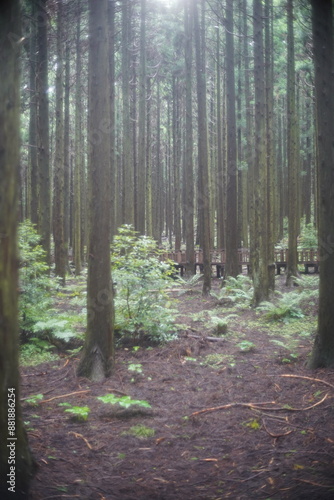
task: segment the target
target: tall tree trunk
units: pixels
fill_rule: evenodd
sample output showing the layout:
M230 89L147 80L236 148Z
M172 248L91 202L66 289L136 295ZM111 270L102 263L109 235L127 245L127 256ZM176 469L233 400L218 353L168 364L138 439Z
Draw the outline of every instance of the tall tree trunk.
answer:
M38 224L38 207L39 195L38 188L39 184L37 156L37 103L37 62L37 31L36 6L35 2L31 2L30 57L30 90L29 109L30 113L29 128L29 173L27 201L27 206L28 218L30 218L33 224Z
M216 105L217 109L217 194L216 192L217 200L217 245L218 249L223 249L224 245L224 234L225 230L224 223L224 173L223 164L224 166L223 153L223 129L222 106L222 93L221 70L221 49L220 32L218 28L217 30L216 53L217 67L216 71L217 83L216 97L217 101Z
M34 469L34 463L29 448L21 411L19 377L18 314L18 296L17 241L18 185L20 160L19 156L20 142L20 95L19 74L20 34L20 12L18 0L11 0L0 4L0 63L2 74L0 82L0 202L0 378L1 382L0 393L0 496L4 499L21 499L28 498L29 483Z
M297 243L299 220L298 201L299 146L298 115L296 105L295 76L295 61L294 40L293 17L293 0L287 0L287 14L288 34L287 45L288 55L287 78L287 115L288 119L287 144L288 166L288 223L289 221L288 232L289 240L286 285L290 286L298 273Z
M63 17L62 2L57 3L57 59L56 82L56 121L55 144L54 186L53 223L53 229L55 256L55 273L62 279L62 283L65 284L66 268L66 258L64 234L64 140L64 112L63 108L64 104L63 75Z
M123 1L122 4L122 100L123 106L122 110L123 124L122 130L123 146L123 191L122 195L123 201L123 223L134 225L134 184L132 130L130 118L130 65L131 55L130 51L131 17L130 12L131 6L129 1Z
M319 204L319 233L320 265L320 285L319 298L318 329L313 349L310 365L313 369L323 367L334 368L334 310L333 306L334 286L334 254L333 250L334 234L334 168L334 149L333 145L334 129L334 82L333 78L334 64L334 38L333 15L333 4L331 0L318 1L312 0L312 16L315 71L315 84L318 133L317 139L318 145Z
M204 41L204 25L200 27L197 4L197 0L194 0L194 32L196 59L197 100L198 102L198 170L199 174L198 191L198 204L200 221L201 235L200 239L203 252L203 265L204 275L202 291L203 295L207 295L210 291L211 287L210 237L210 207L209 184L209 170L207 117L206 100L206 81L205 62Z
M261 0L253 0L254 57L255 108L255 145L254 180L254 205L255 229L253 234L254 244L252 248L255 254L254 262L252 272L254 288L253 305L257 306L261 301L269 299L269 275L267 246L268 238L267 188L267 160L266 137L266 113L265 90L264 56L263 43L263 28L262 21L263 17L262 4Z
M185 134L185 196L184 213L186 246L187 274L194 274L195 270L194 239L194 183L193 160L193 129L192 106L192 62L193 58L192 49L192 30L191 0L186 0L184 8L185 44L185 76L186 80L185 99L185 126L186 130Z
M146 116L147 112L146 101L146 0L141 0L140 48L140 59L139 82L139 108L138 125L139 129L138 140L138 157L137 180L137 207L136 228L141 234L145 233L146 224L145 203L146 158Z
M50 247L51 239L51 188L49 150L49 111L48 92L49 88L48 79L48 28L46 8L47 0L40 0L39 6L43 15L43 21L38 23L37 38L38 66L38 156L39 178L39 231L41 235L41 244L46 252L46 259L49 264L51 263L51 251Z
M234 52L234 37L233 33L234 29L233 20L233 0L227 0L226 7L226 94L227 144L227 194L226 247L226 259L225 276L231 276L236 277L239 273L238 250L238 236L237 231L238 227L237 204L237 158L236 125L235 95Z
M146 125L146 175L145 190L146 206L145 210L146 216L146 234L152 238L153 232L153 227L152 204L152 154L151 143L152 139L151 128L152 98L152 94L151 77L147 76L147 102Z
M267 184L267 211L268 215L267 220L268 224L267 233L268 237L267 242L267 256L269 268L269 289L274 292L275 284L274 239L277 217L275 203L275 194L277 190L276 173L276 169L274 157L274 135L273 131L274 113L274 98L273 91L274 85L273 81L274 77L273 69L273 57L272 8L272 0L265 0L265 68L266 90L266 110L267 146L267 169L268 173Z
M66 41L65 56L65 67L64 90L64 242L66 261L68 253L70 234L70 220L71 216L70 207L70 183L71 173L70 150L70 44L68 40ZM67 35L68 33L68 19L67 22Z
M116 120L115 97L115 39L116 35L115 28L115 1L109 1L109 42L110 46L109 53L109 63L110 73L109 77L110 85L110 149L111 169L110 173L111 177L111 196L110 200L111 220L111 240L116 233L117 228L116 225ZM134 203L134 197L133 199L133 205Z
M81 26L81 15L80 0L77 0L77 7L76 46L76 66L75 111L75 154L74 163L73 186L73 230L73 237L75 274L80 275L82 268L82 243L81 204L81 178L83 158L82 149L82 103L81 99L82 69L82 62L80 38Z
M172 123L173 139L173 163L174 185L174 227L175 247L175 251L179 251L181 248L181 190L180 186L181 182L180 170L181 166L181 153L180 149L181 137L181 131L180 122L181 118L180 103L180 84L178 76L174 74L173 77L172 93L173 99L173 119Z
M108 0L89 0L89 161L88 167L89 179L89 239L88 262L87 299L87 326L84 352L78 368L78 375L87 377L95 381L101 380L108 376L113 366L114 346L113 338L114 320L113 293L110 260L110 139L108 133L101 133L97 140L95 134L101 128L101 123L110 124L109 60Z

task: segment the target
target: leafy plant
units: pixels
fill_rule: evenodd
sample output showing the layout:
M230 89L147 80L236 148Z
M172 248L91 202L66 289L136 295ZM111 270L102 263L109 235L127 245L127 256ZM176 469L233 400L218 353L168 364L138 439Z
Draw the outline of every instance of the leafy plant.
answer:
M304 297L303 293L299 293L294 291L292 292L284 293L276 292L280 297L277 303L267 302L263 302L258 308L257 310L266 311L265 316L264 314L265 319L275 321L288 321L292 319L300 319L304 317L304 314L300 306L301 301Z
M69 341L71 339L76 336L75 332L69 329L67 320L60 320L56 317L43 321L39 321L33 325L32 330L35 334L42 333L48 333L52 336L65 341Z
M81 406L73 406L69 403L65 402L63 403L59 403L59 406L64 406L69 407L64 410L65 412L70 414L72 418L73 419L77 421L87 421L90 412L90 408L87 406L79 407Z
M20 261L19 280L20 286L19 309L20 329L31 332L35 323L42 319L47 318L47 312L51 305L51 292L57 288L58 282L55 278L51 278L48 273L48 266L46 262L46 254L40 244L40 237L30 220L26 220L19 225L18 232L18 242Z
M318 238L317 231L313 223L306 224L305 222L305 218L303 218L301 222L301 233L299 239L298 245L300 249L316 249L318 246Z
M23 366L34 366L45 362L49 362L58 359L58 357L50 351L53 347L45 340L33 337L29 339L29 343L22 345L20 351L20 364Z
M126 435L132 435L140 439L144 439L146 438L153 437L155 434L155 430L149 427L139 424L138 425L132 426L129 430L124 432L123 434Z
M142 364L137 364L133 363L128 365L128 370L135 373L141 373L143 372L142 368Z
M97 399L107 404L119 404L121 407L128 408L135 405L138 406L149 408L151 408L151 406L147 401L143 400L135 400L133 399L129 396L115 396L115 395L111 393L104 396L97 397Z
M44 396L43 394L35 394L37 395L32 395L25 399L25 402L31 406L36 407L41 400L43 400Z
M254 343L250 341L244 340L237 344L237 348L238 347L240 351L245 352L249 352L255 349L255 345Z
M222 287L217 294L214 290L210 292L211 296L215 298L219 303L227 303L243 305L251 302L253 295L253 285L251 280L248 276L242 275L238 275L236 278L232 277L227 277Z
M138 236L131 226L126 225L119 228L118 233L114 238L112 249L112 266L113 276L116 286L115 308L116 312L116 329L121 333L121 339L130 339L134 342L147 337L158 342L170 340L175 338L174 314L177 312L172 309L172 302L165 290L171 284L173 269L169 264L160 260L160 252L157 248L155 241L146 236Z

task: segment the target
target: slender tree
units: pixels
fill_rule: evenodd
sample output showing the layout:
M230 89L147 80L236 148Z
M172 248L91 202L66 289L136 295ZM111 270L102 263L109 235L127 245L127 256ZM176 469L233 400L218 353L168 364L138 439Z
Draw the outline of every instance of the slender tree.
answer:
M131 5L129 1L123 1L122 4L122 89L122 117L123 121L122 134L122 141L123 149L122 153L123 169L123 191L122 195L123 201L123 223L134 225L134 180L132 131L130 117L130 75L131 49L130 45L131 37L131 14L130 16Z
M253 265L252 272L254 287L253 305L256 306L262 301L268 299L269 293L269 276L267 244L268 238L267 172L266 128L265 85L264 58L263 35L263 26L262 22L263 12L261 0L253 0L253 7L254 52L254 75L255 97L255 159L253 172L254 178L254 215L255 223L253 235L254 240L253 249L255 256L252 263Z
M82 68L82 61L80 40L81 22L81 15L80 0L77 0L76 31L76 71L75 104L75 153L74 162L73 185L73 238L75 273L77 275L81 273L82 267L82 243L81 204L82 195L81 190L81 181L83 157L81 146L82 144L82 109L81 90Z
M19 355L18 340L18 309L17 234L18 196L20 125L19 57L22 40L20 34L20 12L18 0L11 0L2 3L0 9L0 62L2 73L0 84L0 231L0 378L1 382L0 393L0 494L1 498L23 499L28 497L29 484L33 470L34 463L30 452L22 418L20 399L19 372L18 359Z
M62 283L65 284L66 268L66 264L65 237L64 233L65 225L65 202L64 183L65 179L64 170L64 86L63 63L63 27L62 2L58 2L57 7L57 59L56 82L56 121L55 154L54 177L54 191L53 214L53 230L55 254L55 273L62 279Z
M317 139L318 147L319 205L319 238L320 260L320 285L318 323L318 329L314 345L310 364L312 368L327 367L334 368L334 310L333 306L334 286L334 254L333 250L334 234L334 227L333 223L334 217L334 149L333 145L334 129L334 82L333 78L334 66L334 38L333 15L333 4L331 0L324 0L320 2L316 0L312 0L312 15L313 37L315 72L315 84L318 133Z
M39 194L38 190L39 184L37 154L37 103L37 83L36 79L37 75L37 55L36 50L37 40L36 3L31 1L30 44L30 57L29 61L30 65L30 90L29 109L30 113L29 122L29 172L30 180L28 188L27 203L27 210L28 216L34 224L38 225L38 206Z
M233 12L233 0L227 0L226 5L226 99L227 138L227 185L226 194L227 198L226 203L227 207L226 220L226 262L225 275L236 277L239 272L238 251L237 196L237 148L236 137L235 80L234 67L235 63L234 56Z
M193 0L194 4L193 8L194 14L194 34L196 58L196 74L197 90L198 112L198 170L199 174L198 183L198 198L200 225L201 236L200 240L203 252L203 265L204 275L202 291L203 295L207 295L211 288L211 273L210 250L210 207L209 184L209 166L208 143L207 108L206 107L206 81L204 41L205 36L203 22L200 27L197 0Z
M114 320L113 295L110 260L110 129L109 53L108 0L99 1L89 0L89 120L88 124L89 148L88 180L89 184L89 237L88 260L87 303L87 326L84 352L78 368L78 374L96 381L101 380L110 374L113 364L113 354L114 350L113 337Z
M140 58L139 81L138 123L139 127L138 134L138 161L136 185L137 185L137 198L136 229L144 235L146 226L145 199L146 161L146 117L147 113L146 98L146 80L147 76L146 63L146 0L141 0L140 35Z
M186 130L185 143L185 197L184 212L186 248L186 259L188 264L187 271L190 275L195 272L194 266L195 262L194 249L194 183L193 160L193 127L192 104L192 61L193 57L192 44L192 29L191 0L186 0L184 8L185 44L185 76L186 80L185 97L186 101L185 106L185 126Z
M293 283L293 278L298 275L298 267L297 244L299 212L298 209L298 190L299 156L299 135L298 114L296 105L295 60L293 17L293 0L287 0L287 13L288 35L287 45L288 53L287 80L287 143L288 165L288 207L289 241L286 284L289 286Z
M49 150L49 111L48 92L49 88L48 79L48 16L46 10L47 0L40 0L38 5L37 22L37 46L38 60L37 64L38 70L37 82L38 88L38 157L39 179L39 231L41 235L41 243L46 253L47 262L51 263L51 251L50 247L51 241L51 182Z

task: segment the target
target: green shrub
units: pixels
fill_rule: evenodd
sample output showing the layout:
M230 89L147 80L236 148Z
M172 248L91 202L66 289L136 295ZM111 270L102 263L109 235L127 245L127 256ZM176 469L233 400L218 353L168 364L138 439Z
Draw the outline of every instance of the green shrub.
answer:
M304 293L294 292L295 291L286 293L275 292L280 297L277 303L267 302L262 302L260 306L256 309L267 312L264 314L265 319L275 321L288 321L292 319L299 319L304 317L304 314L301 308L301 302L304 297Z
M219 303L230 303L234 304L236 303L242 305L246 303L250 303L252 299L253 295L253 287L252 280L248 276L242 275L238 275L236 278L232 277L227 277L222 287L217 294L213 291L210 292L211 296L215 298Z
M46 318L46 311L51 307L51 293L57 285L57 282L48 275L48 267L46 261L46 254L40 244L40 237L30 220L26 220L18 226L18 242L20 263L19 278L20 287L19 308L19 317L21 330L32 332L34 324L43 318Z
M122 340L127 339L137 343L145 337L158 342L175 339L174 315L176 311L171 308L172 302L166 292L166 288L171 285L173 268L167 263L160 261L156 242L147 236L138 236L131 226L126 225L119 228L118 233L114 238L112 249L112 272L116 290L115 300L116 322L116 330L120 331Z
M21 333L21 339L29 340L31 336L50 337L55 337L67 341L75 335L69 327L68 321L64 319L59 319L59 315L51 308L53 304L52 294L55 294L59 286L59 280L49 275L49 268L46 262L46 253L40 244L40 237L31 221L26 220L19 225L18 234L18 242L20 263L19 276L20 291L19 302L19 321Z

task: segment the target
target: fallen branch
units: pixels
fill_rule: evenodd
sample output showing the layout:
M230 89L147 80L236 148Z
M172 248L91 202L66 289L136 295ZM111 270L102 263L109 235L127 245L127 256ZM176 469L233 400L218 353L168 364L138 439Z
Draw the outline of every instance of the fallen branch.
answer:
M67 397L74 395L86 393L91 391L89 390L81 390L83 391L78 391L66 394L53 397L47 400L42 400L40 403L40 404L52 401L53 400L62 398Z
M292 378L296 378L305 379L310 381L319 382L324 384L334 389L334 385L330 384L330 383L325 381L321 379L313 378L305 376L296 375L290 374L281 374L280 377Z
M263 409L257 406L257 405L274 404L276 403L273 401L271 402L259 403L254 404L252 403L231 403L224 405L216 407L208 408L194 412L189 416L191 417L196 416L202 414L227 409L238 406L254 409L261 410ZM264 408L264 409L268 409L269 408Z
M91 450L93 449L92 447L86 438L81 434L71 431L67 434L73 434L76 438L80 438L86 443L87 447Z
M258 406L260 405L271 404L275 404L275 402L259 403L253 404L255 403L231 403L224 405L216 407L208 408L192 413L189 417L197 416L201 414L227 409L238 406L260 411L292 411L296 412L301 411L306 411L311 409L319 405L324 402L328 395L327 393L322 399L313 405L305 408L279 407L275 408L263 407Z
M226 340L226 339L219 337L202 336L200 335L188 334L183 338L192 338L196 339L205 340L212 342L221 342L219 341L225 342Z
M309 480L301 479L300 480L299 478L295 480L305 483L310 484L314 486L325 488L333 488L334 486L334 485L326 485L314 482Z
M264 420L263 421L263 426L265 430L269 436L276 439L280 437L286 436L292 433L293 431L291 430L284 433L276 434L271 433L268 429Z

